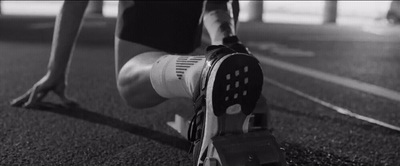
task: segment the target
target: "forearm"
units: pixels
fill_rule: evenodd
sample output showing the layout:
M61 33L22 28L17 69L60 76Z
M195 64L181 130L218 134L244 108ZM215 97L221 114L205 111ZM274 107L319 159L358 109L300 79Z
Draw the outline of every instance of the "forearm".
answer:
M71 57L72 52L74 48L75 44L82 22L85 10L89 1L68 1L66 0L63 5L60 12L57 17L54 30L53 37L51 52L48 67L48 73L52 77L58 79L65 79L68 69Z
M204 16L204 25L210 35L212 44L215 45L222 44L222 41L224 37L226 37L236 35L235 29L235 25L233 17L232 8L232 2L228 1L227 2L217 1L208 1L205 11Z

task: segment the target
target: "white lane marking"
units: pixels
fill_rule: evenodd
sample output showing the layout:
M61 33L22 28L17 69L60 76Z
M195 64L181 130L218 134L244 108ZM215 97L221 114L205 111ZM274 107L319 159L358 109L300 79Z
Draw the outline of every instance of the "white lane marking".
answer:
M384 88L374 85L347 78L342 77L327 73L322 72L304 67L277 60L264 56L254 53L262 63L282 69L296 73L308 76L325 81L336 84L355 89L360 91L365 92L396 101L400 103L400 94L399 92Z
M269 51L275 55L289 57L311 57L315 56L315 53L311 51L307 51L299 49L291 48L288 47L284 45L270 42L247 42L246 45L251 47L255 47L260 50L265 51Z
M362 27L362 30L365 32L377 35L384 35L386 34L384 29L380 28L366 27Z
M274 80L267 77L264 77L264 81L269 83L280 88L290 92L307 99L321 105L333 110L341 114L345 115L364 121L381 126L387 128L400 132L400 127L395 126L378 120L369 117L354 113L349 110L346 109L327 102L307 94L295 89L280 83Z
M390 37L400 37L400 29L398 27L389 25L387 24L383 24L381 25L369 26L365 26L361 27L361 30L367 33L374 34L379 36Z
M373 42L390 43L394 41L398 41L398 37L387 36L387 35L383 37L375 34L373 34L377 36L367 35L360 36L354 35L341 36L339 35L328 35L308 36L295 36L289 37L289 40L294 41L302 42L303 41L325 42Z

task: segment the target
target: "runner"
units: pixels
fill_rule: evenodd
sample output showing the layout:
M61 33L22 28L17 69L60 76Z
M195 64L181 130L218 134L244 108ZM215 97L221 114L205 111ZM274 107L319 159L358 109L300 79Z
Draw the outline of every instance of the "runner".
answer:
M242 135L250 131L249 126L254 126L249 120L257 104L260 110L267 111L264 97L260 98L263 82L263 73L258 61L239 40L236 34L235 22L233 18L231 2L227 1L211 1L207 2L199 1L181 1L177 2L163 1L120 1L115 40L115 57L117 85L119 92L126 103L135 108L146 108L155 106L170 98L193 98L195 109L195 115L192 121L188 139L194 143L194 165L202 165L208 159L214 157L215 153L208 152L212 147L212 139L226 135ZM57 17L52 46L52 50L46 75L22 96L12 101L12 105L16 106L31 107L40 102L51 91L56 93L61 99L65 106L76 104L65 95L69 65L73 48L82 23L83 17L88 1L65 1L61 11ZM207 52L203 55L190 55L200 45L203 23L210 36L212 45L207 48ZM262 122L261 128L266 129L267 122Z

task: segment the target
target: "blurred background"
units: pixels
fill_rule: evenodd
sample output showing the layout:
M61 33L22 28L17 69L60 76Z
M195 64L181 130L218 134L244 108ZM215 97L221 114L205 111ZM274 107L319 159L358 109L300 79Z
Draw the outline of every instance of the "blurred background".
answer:
M391 166L400 165L400 25L400 1L350 1L346 0L332 1L248 1L240 1L241 12L239 18L238 36L259 60L264 72L264 80L263 93L269 103L273 133L283 149L289 166L307 165L326 166L348 165L361 166L374 165ZM156 107L143 110L134 109L126 105L121 99L115 84L114 51L114 38L118 1L91 1L78 38L70 70L67 94L79 102L80 107L68 109L63 108L35 109L29 110L10 106L9 101L25 92L46 73L46 68L51 50L55 16L61 8L63 1L30 1L0 0L0 165L180 165L191 165L191 157L187 152L190 146L175 130L166 124L175 119L175 113L191 119L192 105L184 100L169 101ZM58 103L57 96L50 94L46 101ZM204 34L202 46L208 46L211 40Z
M324 8L326 11L326 5L325 1L260 1L256 2L252 1L240 1L241 12L240 21L249 21L251 16L251 9L255 7L250 4L252 3L256 3L258 8L262 5L262 21L266 22L277 23L275 22L284 23L315 24L319 24L323 22ZM331 1L335 3L337 10L337 24L342 25L357 25L375 23L378 21L384 21L390 8L392 1L354 1L340 0L338 1ZM1 1L1 12L5 15L56 15L62 4L62 1L6 1ZM118 1L105 1L101 7L105 17L116 17Z

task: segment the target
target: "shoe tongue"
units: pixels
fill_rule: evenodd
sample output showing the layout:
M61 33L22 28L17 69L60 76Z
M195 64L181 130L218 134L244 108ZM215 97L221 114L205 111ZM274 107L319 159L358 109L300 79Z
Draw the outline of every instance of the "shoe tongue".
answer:
M239 40L237 36L231 36L223 38L223 44L226 45L236 43L240 42L239 41Z
M226 47L223 45L211 45L207 47L206 50L208 52L215 50L219 48Z

